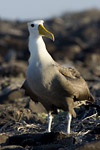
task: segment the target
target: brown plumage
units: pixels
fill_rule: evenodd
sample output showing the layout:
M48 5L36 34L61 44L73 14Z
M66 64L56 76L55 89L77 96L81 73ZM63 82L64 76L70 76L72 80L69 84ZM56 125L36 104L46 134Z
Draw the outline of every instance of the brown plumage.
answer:
M25 94L29 96L35 102L40 102L44 105L45 109L49 112L50 111L54 113L57 108L61 109L65 111L69 111L75 118L76 114L74 110L74 102L79 101L87 101L93 103L94 101L94 99L92 95L89 90L88 86L86 82L81 76L79 72L74 68L70 67L64 67L56 63L52 66L55 67L59 70L59 72L64 78L66 80L63 80L59 77L55 78L52 82L51 88L48 95L50 100L50 104L49 106L49 101L46 101L44 98L42 101L42 97L38 95L35 94L30 88L26 79L24 83L22 86L23 89L25 89ZM57 84L56 90L57 94L55 94L55 89L52 89L56 86L54 85ZM58 104L54 104L54 100L55 98L55 102L60 104L59 105L58 107ZM57 101L60 99L61 99L60 103Z
M76 114L74 110L74 103L78 101L85 101L94 102L94 99L90 92L86 82L85 81L81 76L79 72L74 68L68 67L64 67L55 62L48 52L47 51L43 40L41 36L41 34L51 38L54 40L53 34L52 34L46 30L43 26L43 22L41 21L36 21L36 22L32 22L28 24L28 28L30 33L29 42L29 46L30 54L29 64L26 76L26 79L22 87L26 90L26 94L30 96L34 102L41 102L49 114L48 117L49 124L48 125L48 132L52 131L51 130L51 124L52 120L51 113L56 111L58 108L68 112L68 122L67 133L70 133L70 129L71 115L76 116ZM33 29L33 23L35 27Z

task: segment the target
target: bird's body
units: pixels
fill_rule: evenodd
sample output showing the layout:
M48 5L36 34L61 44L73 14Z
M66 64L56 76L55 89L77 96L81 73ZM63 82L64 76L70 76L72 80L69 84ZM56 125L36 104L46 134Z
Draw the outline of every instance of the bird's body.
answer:
M26 78L26 80L23 86L27 93L34 101L38 101L41 102L46 109L49 114L49 120L48 118L49 123L48 127L48 131L50 131L52 118L51 115L52 112L56 112L57 108L64 110L69 112L69 124L67 130L68 134L70 131L70 129L71 115L76 116L76 114L74 110L74 102L77 101L81 101L86 100L92 102L94 100L92 96L84 79L81 77L79 72L75 69L70 67L71 68L66 67L68 68L63 67L54 61L53 59L47 51L46 47L41 35L39 33L43 33L39 30L38 34L36 32L36 28L34 33L33 35L30 26L29 29L30 35L29 38L29 49L30 53L29 64L27 71ZM43 26L43 24L40 20L40 23L35 22L38 26L42 24ZM49 35L52 36L49 38L53 38L53 35ZM28 26L33 24L32 23L28 25ZM48 33L51 34L49 31Z
M52 72L50 70L51 63L53 63L53 60L51 56L49 55L48 54L45 48L45 46L41 37L34 42L34 39L31 41L37 45L41 45L41 47L35 47L34 51L32 51L33 49L31 51L31 44L33 43L29 42L29 46L30 52L32 55L30 56L28 69L27 72L27 80L30 87L34 93L40 97L45 94L45 93L47 89L49 93L48 85L52 79L54 75L55 74L51 74L49 79L48 77L48 73Z

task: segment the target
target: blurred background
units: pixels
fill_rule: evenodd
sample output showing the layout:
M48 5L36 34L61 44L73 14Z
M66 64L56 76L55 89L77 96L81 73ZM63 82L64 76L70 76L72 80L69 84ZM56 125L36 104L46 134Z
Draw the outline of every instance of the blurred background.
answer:
M45 27L52 32L55 36L55 41L54 43L48 39L44 38L48 50L55 60L63 64L67 64L75 66L87 80L93 80L100 77L100 72L100 46L99 42L100 38L100 1L96 0L83 0L85 1L76 0L74 3L72 0L52 1L54 0L48 1L44 0L40 1L39 0L35 1L31 0L27 1L21 0L22 1L11 0L7 1L5 0L1 0L0 9L0 62L1 66L0 71L0 77L5 76L7 77L12 75L16 76L21 74L25 76L25 74L28 62L29 55L28 46L28 37L27 22L36 19L45 19ZM14 67L15 64L18 67Z
M9 108L15 113L14 108L18 109L24 107L24 112L28 108L35 112L41 111L45 111L40 106L36 108L29 98L24 97L22 91L21 93L19 89L24 81L28 64L29 53L28 48L28 37L27 22L36 19L41 19L45 20L44 26L55 35L55 42L52 42L50 39L44 38L47 48L49 52L56 61L63 65L74 66L78 70L88 83L90 89L92 93L95 97L97 103L99 104L100 98L100 0L83 0L85 1L77 0L49 0L51 1L43 0L27 0L29 1L21 0L0 0L0 104L5 104L1 107L6 107L11 104ZM4 120L5 123L9 117L7 115L6 121ZM17 121L16 115L13 115L13 120L15 116ZM0 111L3 112L2 110L0 105ZM29 113L27 111L26 115Z
M4 95L10 92L12 93L12 89L16 89L21 86L25 78L28 64L29 53L28 48L28 37L27 22L36 19L44 19L45 21L44 26L49 30L55 35L55 43L46 38L44 38L47 48L52 57L61 64L76 67L80 71L82 76L86 79L91 89L95 93L93 94L99 96L98 92L100 88L100 85L96 82L100 82L100 1L96 0L83 0L85 1L76 0L74 3L73 0L63 0L59 1L55 0L48 1L44 0L41 1L37 0L36 1L32 0L27 1L21 0L22 1L11 0L7 1L5 0L1 0L0 9L0 79L1 101ZM11 82L12 78L16 83L13 88L8 87L12 81ZM8 92L2 92L6 89L7 87ZM93 89L98 88L95 90Z
M93 94L99 97L100 81L100 1L96 0L83 0L85 1L76 0L74 3L73 0L63 0L59 1L55 0L48 1L44 0L41 1L37 0L36 1L32 0L27 1L21 0L22 1L16 0L11 0L7 1L5 0L1 0L0 9L0 91L0 101L5 101L2 99L8 99L8 97L13 98L9 96L13 91L21 86L25 78L28 64L29 53L28 48L28 37L27 22L36 19L44 19L45 21L44 26L49 30L55 35L55 43L46 38L44 38L47 48L49 52L55 60L64 65L73 66L77 68L88 83L90 88L94 92ZM13 81L15 87L11 86Z
M48 1L46 0L41 0L43 1L37 0L31 0L27 1L23 0L11 0L7 1L5 0L1 0L0 9L0 16L2 19L17 20L22 20L39 19L46 19L54 17L60 16L64 13L69 12L74 12L86 10L94 8L100 9L100 1L98 0L86 0L82 1L78 0L74 0L76 1L74 3L73 0L59 0L61 1L53 0Z

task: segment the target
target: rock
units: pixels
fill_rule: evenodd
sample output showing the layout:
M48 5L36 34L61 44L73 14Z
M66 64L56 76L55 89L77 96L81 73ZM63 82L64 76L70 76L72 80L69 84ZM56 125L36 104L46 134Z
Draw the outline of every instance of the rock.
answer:
M25 150L22 146L16 145L11 145L9 146L4 146L0 149L3 150Z
M74 149L77 150L100 150L100 141L95 141L97 142L91 142L87 143L82 146L79 146L81 147Z
M0 137L0 145L6 143L6 141L8 138L8 136L7 135L3 135L1 132Z
M34 123L41 124L45 122L42 118L39 117L36 113L32 113L29 109L21 108L20 106L20 108L13 106L9 105L11 104L6 105L8 104L4 105L5 104L1 105L0 106L0 126L1 130L0 128L1 131L5 130L9 127L10 129L10 126L8 125L12 124L13 126L14 122L20 121L24 121L29 124Z
M100 58L100 53L88 53L90 54L87 53L86 57L85 55L85 60L84 60L86 65L93 67L92 68L97 65L98 67L100 64L99 62Z
M24 95L24 91L19 88L22 86L24 80L25 79L20 77L16 78L13 78L14 77L7 79L6 77L5 79L3 78L0 84L0 104L9 103L11 102L9 101L13 102L15 99L19 99L23 97Z
M98 125L91 130L91 134L96 134L100 136L100 125ZM100 108L99 107L99 109L100 109Z
M96 67L92 70L91 70L94 75L100 78L100 66L94 66Z
M5 62L5 64L3 63L0 67L0 77L4 77L7 76L5 77L15 76L13 77L20 76L22 74L24 77L26 73L26 71L27 65L25 63L21 62L16 62L18 63L15 62L11 63L6 64Z
M53 133L55 132L50 132L52 133L35 134L25 134L13 136L8 138L7 142L5 143L8 145L16 145L20 144L18 145L25 147L26 145L35 147L35 148L37 147L38 149L40 144L41 145L40 148L42 145L47 148L48 147L50 146L49 150L50 149L51 150L51 148L55 147L57 150L58 146L59 148L64 147L65 144L67 148L68 147L69 147L74 144L74 138L72 137L68 137L64 134L57 132ZM50 145L48 146L48 144L52 144Z
M44 113L42 112L46 113L47 113L47 112L41 103L37 102L39 103L35 103L31 100L29 100L26 106L24 107L29 109L33 112L40 113Z

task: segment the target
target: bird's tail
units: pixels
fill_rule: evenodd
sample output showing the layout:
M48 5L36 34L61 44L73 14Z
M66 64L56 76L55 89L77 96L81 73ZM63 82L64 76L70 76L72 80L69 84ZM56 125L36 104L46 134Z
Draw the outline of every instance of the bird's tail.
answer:
M88 102L93 103L94 103L95 100L92 94L89 96Z

